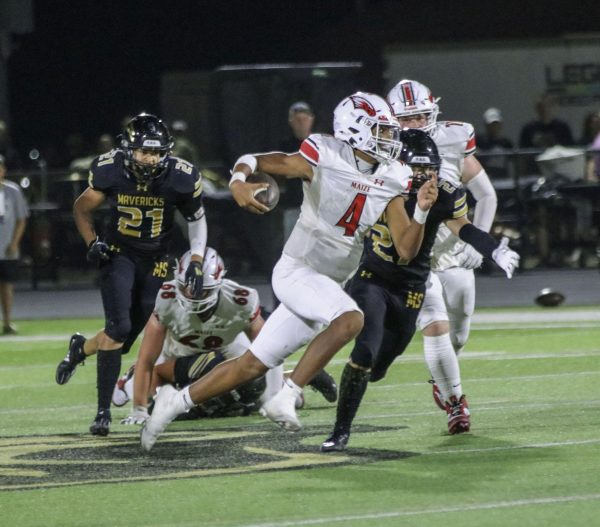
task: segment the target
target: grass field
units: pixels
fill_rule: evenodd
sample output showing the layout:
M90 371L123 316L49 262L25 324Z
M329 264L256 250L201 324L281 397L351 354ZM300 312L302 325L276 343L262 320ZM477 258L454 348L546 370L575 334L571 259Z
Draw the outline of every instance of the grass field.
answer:
M54 384L54 371L73 328L89 334L101 325L97 320L20 322L18 337L0 337L0 516L2 525L29 526L79 525L267 527L317 525L372 526L584 526L599 525L600 505L600 326L570 316L568 321L530 322L527 315L541 311L523 309L515 312L483 310L500 318L474 327L468 347L461 360L464 387L472 410L472 433L448 437L444 415L433 403L422 357L420 338L416 338L403 358L392 367L388 378L369 387L347 453L320 455L318 447L330 429L336 408L308 389L306 409L299 411L306 428L299 434L287 434L258 416L174 423L149 455L141 454L137 430L117 423L128 409L114 409L112 433L106 438L93 438L86 431L95 413L95 360L88 360L65 387ZM343 350L328 369L337 379L349 350ZM578 312L563 309L542 312L554 314Z

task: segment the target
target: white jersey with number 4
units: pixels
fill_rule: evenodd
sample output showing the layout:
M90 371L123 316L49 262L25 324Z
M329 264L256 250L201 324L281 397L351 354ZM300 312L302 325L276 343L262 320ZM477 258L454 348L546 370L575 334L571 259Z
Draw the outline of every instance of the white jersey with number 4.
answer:
M221 352L228 358L227 348L232 344L238 335L249 328L251 324L260 314L259 297L258 292L254 289L242 286L231 280L223 279L216 309L210 318L204 322L197 314L191 313L180 305L176 297L176 281L165 282L158 293L154 312L160 322L169 329L162 352L165 357L183 357L202 352Z
M346 143L329 135L313 134L301 144L300 153L313 167L313 179L309 182L304 182L304 197L299 218L283 250L283 254L298 260L338 282L345 281L357 267L363 250L362 239L385 209L390 200L406 191L411 172L407 166L396 161L388 165L379 164L372 175L359 172L353 149Z
M450 181L456 186L463 187L461 179L465 158L475 152L476 148L474 129L472 125L468 123L451 121L442 121L437 123L430 134L438 149L442 162L440 173L440 177ZM465 243L452 233L443 223L438 230L435 243L432 250L431 266L432 270L442 270L459 266L458 259L456 255L462 251Z

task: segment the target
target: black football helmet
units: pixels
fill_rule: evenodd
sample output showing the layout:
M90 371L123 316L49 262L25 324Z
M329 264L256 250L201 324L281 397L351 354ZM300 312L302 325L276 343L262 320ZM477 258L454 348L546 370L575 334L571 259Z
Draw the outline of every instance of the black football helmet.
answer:
M437 146L429 134L419 129L402 129L400 137L403 144L399 159L410 166L413 172L413 176L409 182L408 191L409 194L416 194L419 188L435 174L439 174L441 163L441 159L438 152Z
M130 120L126 125L123 133L120 137L120 145L125 154L125 166L138 180L146 182L160 177L167 165L167 160L174 143L168 127L161 119L151 114L141 113ZM150 165L141 163L135 160L133 152L138 149L158 151L161 158L157 164Z

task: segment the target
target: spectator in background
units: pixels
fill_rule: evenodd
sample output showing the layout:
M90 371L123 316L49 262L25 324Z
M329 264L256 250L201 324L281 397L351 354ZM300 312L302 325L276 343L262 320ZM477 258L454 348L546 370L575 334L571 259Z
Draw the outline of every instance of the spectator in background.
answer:
M198 151L196 147L192 142L187 135L188 125L186 121L182 120L174 120L171 127L174 140L174 144L172 152L173 156L182 158L190 161L194 166L198 166L199 160Z
M279 150L285 152L297 152L303 142L313 131L315 116L313 111L309 104L303 101L299 101L292 104L288 111L288 123L293 134L279 144ZM285 209L283 215L283 226L284 242L288 238L300 214L300 207L303 198L302 181L299 179L293 179L281 178L278 180L284 191L282 198L282 205Z
M566 122L552 116L553 108L555 104L555 100L549 95L543 95L536 100L535 105L535 110L537 118L525 124L521 130L519 145L522 148L534 148L542 150L556 145L571 146L574 144L573 136L570 127Z
M585 180L596 183L600 182L600 111L597 110L587 115L584 122L584 128L581 145L588 147L591 151L587 159Z
M590 112L585 116L582 127L582 134L578 144L584 147L591 147L594 141L600 132L600 110L595 110Z
M20 165L20 161L18 153L12 144L9 127L5 121L0 120L0 155L3 156L6 167L11 168L18 168Z
M489 175L493 178L503 178L510 176L510 167L509 160L506 154L513 150L513 143L502 134L502 126L503 119L499 109L493 107L486 110L483 115L486 130L485 134L478 136L478 147L481 154L480 160Z
M11 317L14 289L13 284L17 276L19 252L19 246L25 230L26 220L29 214L28 208L20 187L15 183L5 180L7 171L5 158L0 154L0 300L2 305L3 323L3 335L15 334L16 330L11 321Z
M105 133L100 135L96 143L95 151L91 155L73 159L68 168L73 171L85 172L86 177L87 179L87 173L93 161L97 156L110 151L115 147L115 142L114 138L111 134Z

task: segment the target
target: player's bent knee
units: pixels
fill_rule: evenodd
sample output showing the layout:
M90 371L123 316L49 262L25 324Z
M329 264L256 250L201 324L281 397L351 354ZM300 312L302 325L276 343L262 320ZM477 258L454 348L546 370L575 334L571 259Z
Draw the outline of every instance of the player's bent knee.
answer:
M105 329L105 335L114 341L121 343L125 342L132 328L131 321L127 319L122 319L118 320L109 321Z
M364 324L364 317L362 313L357 311L350 311L344 313L336 318L329 327L333 327L335 331L337 331L341 338L346 341L350 341L358 335L362 329Z
M243 355L236 359L235 359L238 363L240 368L251 378L255 378L259 377L263 375L268 371L268 367L261 361L248 349Z
M450 330L448 321L435 321L423 328L422 333L425 336L433 337L440 336L444 334L449 333Z

